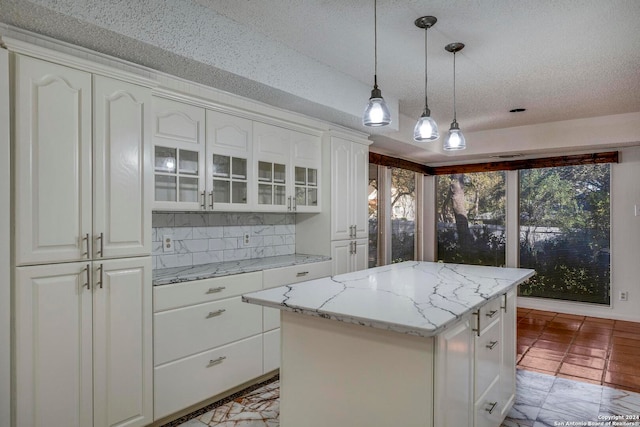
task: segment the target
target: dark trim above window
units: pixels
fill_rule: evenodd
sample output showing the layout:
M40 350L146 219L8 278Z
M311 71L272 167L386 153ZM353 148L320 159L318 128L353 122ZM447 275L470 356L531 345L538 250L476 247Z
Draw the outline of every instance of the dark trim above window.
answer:
M405 169L426 175L434 175L433 168L429 166L394 157L388 156L373 152L369 152L369 163L390 167Z

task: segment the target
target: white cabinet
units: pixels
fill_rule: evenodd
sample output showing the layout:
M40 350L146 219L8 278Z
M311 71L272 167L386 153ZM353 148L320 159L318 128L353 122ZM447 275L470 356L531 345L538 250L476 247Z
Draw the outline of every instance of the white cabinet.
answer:
M501 410L502 418L506 417L515 400L516 388L516 356L517 350L516 341L517 331L516 324L517 319L516 294L516 290L513 289L502 296L501 314L502 318L501 323L502 328L501 333L502 347L501 358L500 379L501 383L500 387L501 393L500 399L504 403Z
M206 163L208 203L207 208L215 210L222 210L245 211L250 210L255 206L253 193L254 171L252 163L253 129L251 120L214 111L206 111L206 150L207 158Z
M151 282L151 261L149 256L124 260L107 260L99 262L82 262L17 268L16 279L16 387L16 424L20 426L67 426L71 427L100 426L144 426L152 421L152 391L151 301L149 297Z
M262 289L262 271L154 287L154 414L155 421L263 375L262 308L241 302L241 294Z
M256 167L257 175L254 184L254 189L257 196L256 210L260 210L288 212L320 212L321 205L320 200L321 149L319 137L255 121L253 125L254 147L254 163Z
M150 93L148 89L115 80L97 76L91 74L25 56L15 55L15 170L16 184L15 189L16 265L72 261L95 258L149 255L151 250L150 180L145 176L150 158L148 139Z
M339 240L331 242L331 257L333 261L332 271L332 275L341 274L366 269L368 265L368 239L355 239L353 240Z
M204 177L205 165L205 112L204 108L160 97L154 96L152 101L153 107L154 185L154 209L165 210L175 209L186 210L198 210L204 208L205 202L205 181Z

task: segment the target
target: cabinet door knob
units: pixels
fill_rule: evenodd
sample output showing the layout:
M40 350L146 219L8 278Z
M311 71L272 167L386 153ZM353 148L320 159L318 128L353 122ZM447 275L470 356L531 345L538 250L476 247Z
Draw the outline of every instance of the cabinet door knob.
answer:
M486 345L486 349L487 347L490 351L491 350L498 344L498 341L490 341L490 343Z
M219 309L219 310L211 312L210 311L206 317L207 319L210 318L216 317L221 315L222 314L227 310L225 309Z
M206 293L207 294L217 293L222 291L226 289L226 287L222 286L221 287L211 288L208 289Z
M489 412L489 414L492 414L493 410L494 410L498 402L497 401L495 402L489 402L487 408L486 406L485 411Z
M211 359L208 364L207 367L211 367L218 364L222 362L226 359L226 356L222 356L215 359Z

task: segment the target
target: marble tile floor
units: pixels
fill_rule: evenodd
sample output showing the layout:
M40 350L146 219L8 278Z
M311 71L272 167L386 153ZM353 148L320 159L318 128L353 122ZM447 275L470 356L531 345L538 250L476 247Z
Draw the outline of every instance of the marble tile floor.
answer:
M640 417L640 394L628 391L568 379L522 369L517 369L517 399L502 427L541 427L567 425L615 425L640 426L640 420L634 417ZM204 413L194 413L192 419L171 426L188 427L277 427L279 411L279 382L277 379L271 382L210 410ZM621 424L606 424L614 420Z

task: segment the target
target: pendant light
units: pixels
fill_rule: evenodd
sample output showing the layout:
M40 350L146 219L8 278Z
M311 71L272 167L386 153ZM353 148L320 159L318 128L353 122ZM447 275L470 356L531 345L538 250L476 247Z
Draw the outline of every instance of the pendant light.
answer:
M365 110L363 117L363 123L365 126L376 127L388 125L391 121L391 116L387 105L382 96L377 84L377 0L374 0L374 85L369 102Z
M460 130L456 117L456 101L455 78L455 59L456 53L463 49L465 45L462 43L450 43L445 48L446 50L454 54L453 67L453 104L454 118L448 133L444 140L443 147L444 151L449 151L464 150L466 147L466 142L464 136Z
M427 63L428 40L427 36L428 30L437 22L437 18L433 16L423 16L414 22L417 27L425 30L425 107L423 112L416 124L414 130L414 140L417 142L433 141L439 139L439 133L437 124L430 116L430 110L428 106L427 86L428 82Z

